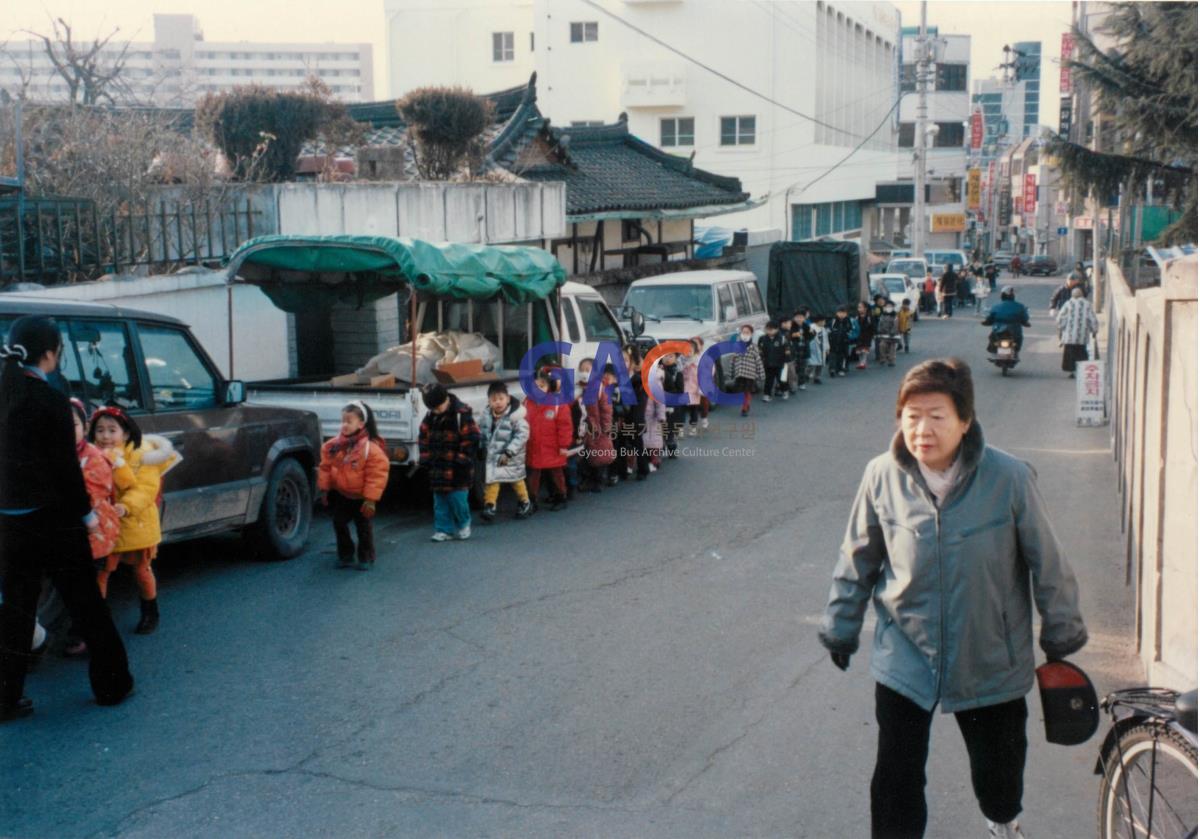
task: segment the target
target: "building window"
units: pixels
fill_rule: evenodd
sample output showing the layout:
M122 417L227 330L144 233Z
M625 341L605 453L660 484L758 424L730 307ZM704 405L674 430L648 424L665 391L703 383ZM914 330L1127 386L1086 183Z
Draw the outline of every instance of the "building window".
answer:
M494 32L492 36L493 62L510 62L514 60L514 33L510 32Z
M967 64L938 64L936 70L936 91L954 91L965 92L967 88Z
M689 147L694 145L694 118L688 117L666 118L660 120L660 146L665 147L673 147L684 146Z
M729 116L720 118L720 146L751 145L755 144L756 124L756 116Z
M913 148L915 144L914 142L915 134L915 123L909 122L901 122L899 125L899 130L897 143L900 148Z
M529 48L532 53L535 49L535 33L530 31L529 36Z
M792 240L797 241L835 234L862 230L862 209L859 201L846 201L817 204L802 204L792 205Z
M933 144L935 148L944 148L961 147L964 143L964 130L962 122L937 122L938 131Z
M570 43L594 42L598 40L598 22L592 21L587 22L574 22L570 23Z

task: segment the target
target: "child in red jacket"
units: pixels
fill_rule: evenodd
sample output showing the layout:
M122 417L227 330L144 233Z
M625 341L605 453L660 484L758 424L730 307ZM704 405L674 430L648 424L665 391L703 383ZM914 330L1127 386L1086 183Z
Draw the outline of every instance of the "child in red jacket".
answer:
M378 432L373 412L363 401L355 400L343 408L340 434L323 445L318 473L318 488L322 505L330 508L337 542L338 568L348 568L355 565L355 544L350 535L349 524L353 521L358 538L357 555L357 570L366 571L373 567L376 555L371 521L388 482L390 462Z
M570 404L542 404L557 390L549 368L542 368L536 373L535 382L540 393L526 400L526 417L530 430L526 453L527 463L527 483L530 496L536 506L543 472L549 480L552 490L552 512L566 507L566 486L564 470L573 438L573 424Z

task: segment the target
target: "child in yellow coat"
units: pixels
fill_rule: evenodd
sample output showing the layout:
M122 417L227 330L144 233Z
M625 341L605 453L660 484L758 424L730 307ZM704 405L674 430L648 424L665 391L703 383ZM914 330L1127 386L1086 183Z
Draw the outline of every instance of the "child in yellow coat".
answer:
M155 435L143 435L136 423L118 407L105 407L96 411L90 422L89 440L99 447L113 466L113 480L115 492L115 507L120 517L120 533L114 550L98 573L98 582L102 596L106 596L108 577L121 564L131 565L141 596L141 616L134 633L149 634L156 630L159 620L156 580L151 567L162 538L158 506L163 475L182 459L165 438Z

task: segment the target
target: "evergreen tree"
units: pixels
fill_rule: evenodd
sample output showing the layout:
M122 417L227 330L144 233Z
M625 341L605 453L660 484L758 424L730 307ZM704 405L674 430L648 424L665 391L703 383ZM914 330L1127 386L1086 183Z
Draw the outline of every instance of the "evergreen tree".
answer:
M1161 237L1165 243L1197 241L1197 5L1190 2L1126 2L1114 4L1102 30L1115 40L1115 46L1105 51L1079 30L1075 31L1076 57L1068 62L1074 76L1097 94L1093 116L1100 141L1098 152L1057 137L1049 143L1048 152L1059 159L1064 177L1082 189L1091 189L1100 197L1115 195L1123 184L1136 192L1150 177L1160 184L1172 205L1184 214Z

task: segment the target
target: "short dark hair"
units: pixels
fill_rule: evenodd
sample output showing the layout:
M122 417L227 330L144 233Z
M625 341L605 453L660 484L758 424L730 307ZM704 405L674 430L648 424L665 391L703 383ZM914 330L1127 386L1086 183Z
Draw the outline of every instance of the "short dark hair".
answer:
M827 316L824 314L817 314L812 316L813 322L818 323L827 319Z
M765 325L765 328L772 328L779 329L779 322L774 319L769 319Z
M489 398L493 395L500 394L508 395L507 384L501 381L497 381L490 384L487 390L487 395Z
M843 312L848 313L849 310L847 305L843 304L836 308L835 312Z
M902 305L911 305L911 300L907 297L902 300Z
M423 388L422 397L424 405L429 409L434 409L442 405L449 397L447 390L440 384L428 384Z
M901 382L896 405L896 417L900 417L907 402L914 396L925 394L942 393L950 397L960 420L969 421L974 420L974 389L971 371L967 363L957 358L927 360L909 370Z

